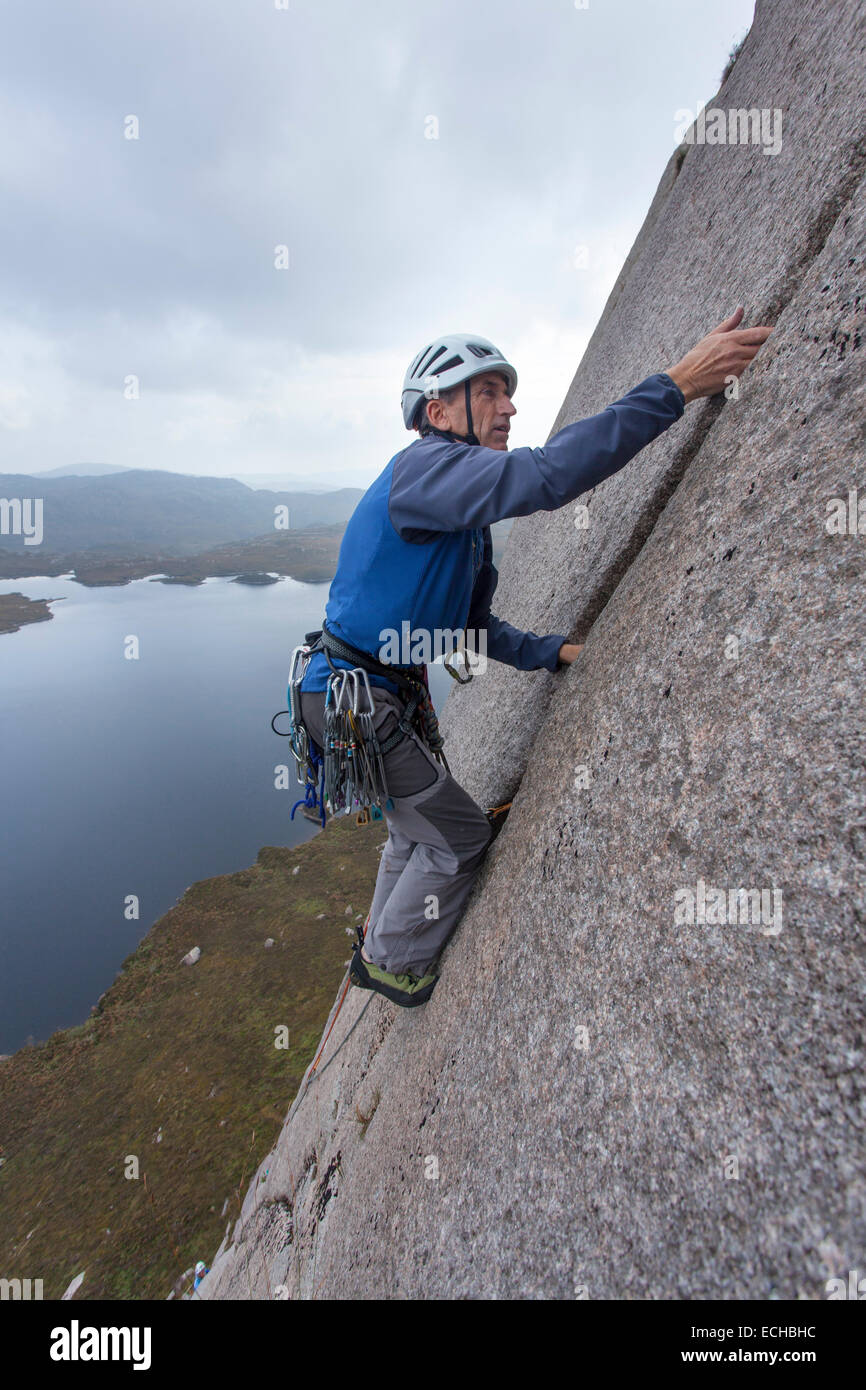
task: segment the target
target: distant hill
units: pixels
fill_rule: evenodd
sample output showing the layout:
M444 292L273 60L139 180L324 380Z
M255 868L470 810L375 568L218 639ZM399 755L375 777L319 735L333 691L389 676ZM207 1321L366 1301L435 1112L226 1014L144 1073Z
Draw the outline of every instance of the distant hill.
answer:
M254 490L289 491L317 494L334 491L353 484L343 482L337 475L327 473L315 475L270 472L264 473L225 475ZM83 477L100 477L132 471L129 467L120 465L82 462L49 469L41 469L29 476L45 478L78 476Z
M70 476L103 476L130 471L123 466L97 463L82 463L66 465L49 470L40 470L38 474L32 475L43 478Z
M143 548L164 554L191 555L216 545L258 537L274 529L274 508L282 503L288 507L290 530L313 526L345 525L364 490L359 488L346 488L322 494L254 490L233 479L192 476L163 471L135 469L109 473L101 476L0 474L0 498L43 498L43 536L41 546L26 545L24 536L0 534L0 548L32 554L98 550L110 554L140 554Z
M338 475L331 473L318 473L314 476L276 473L252 473L254 474L232 475L249 487L255 490L283 491L281 490L298 491L315 494L334 491L351 484L343 482Z
M0 498L43 498L43 533L41 545L27 545L23 536L0 534L0 578L22 578L38 574L61 574L73 570L84 583L114 584L159 571L193 578L260 568L319 583L333 576L341 533L364 491L350 487L324 493L255 491L234 479L199 477L154 470L128 470L100 477L0 474ZM513 522L507 519L492 526L494 564L498 564ZM290 531L274 529L274 508L282 503L289 508ZM295 533L324 530L332 534L311 537L308 553ZM191 569L170 565L171 558L197 557Z

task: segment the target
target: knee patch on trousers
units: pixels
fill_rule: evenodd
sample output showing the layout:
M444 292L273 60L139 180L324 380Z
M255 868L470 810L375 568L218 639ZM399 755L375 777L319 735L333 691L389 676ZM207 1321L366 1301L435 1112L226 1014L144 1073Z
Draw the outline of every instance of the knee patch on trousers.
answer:
M419 805L415 807L415 812L432 826L454 855L458 869L466 869L485 851L492 837L492 828L486 816L468 795L451 779L446 779Z

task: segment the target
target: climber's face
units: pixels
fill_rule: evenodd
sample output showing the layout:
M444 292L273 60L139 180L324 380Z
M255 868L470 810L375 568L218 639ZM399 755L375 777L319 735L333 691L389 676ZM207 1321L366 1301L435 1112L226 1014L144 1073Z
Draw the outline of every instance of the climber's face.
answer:
M509 396L506 378L501 373L488 373L470 379L471 412L474 431L481 445L491 449L507 450L511 418L517 411ZM436 428L462 435L467 433L464 386L453 388L453 398L450 402L442 399L428 403L428 416Z

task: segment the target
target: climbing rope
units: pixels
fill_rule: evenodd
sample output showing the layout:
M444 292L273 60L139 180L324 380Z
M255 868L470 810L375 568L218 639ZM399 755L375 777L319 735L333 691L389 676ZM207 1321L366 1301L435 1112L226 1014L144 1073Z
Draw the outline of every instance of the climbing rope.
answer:
M504 825L511 807L513 803L510 801L499 806L492 808L488 808L485 814L490 822L493 832L491 839L491 843L500 832Z
M342 990L339 996L338 1002L314 1060L307 1074L304 1090L309 1085L315 1073L325 1047L338 1018L349 987L351 973L347 970ZM369 912L362 928L356 928L359 941L359 947L363 945L369 924L370 916Z

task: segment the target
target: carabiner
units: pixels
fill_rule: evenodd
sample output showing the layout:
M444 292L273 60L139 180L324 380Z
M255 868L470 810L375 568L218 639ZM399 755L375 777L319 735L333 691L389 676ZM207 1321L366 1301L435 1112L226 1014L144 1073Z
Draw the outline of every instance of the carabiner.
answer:
M443 663L444 667L448 672L458 683L463 684L469 683L472 679L473 675L469 666L468 656L464 647L454 650L456 651L443 658ZM465 676L461 676L452 666L449 659L449 655L455 655L459 652L462 652L467 673Z
M342 709L343 700L348 688L350 672L342 669L337 676L331 675L329 683L332 691L333 699L333 703L332 707L335 714L339 714Z
M353 673L356 678L356 700L358 692L358 683L363 682L370 708L364 712L375 716L376 708L367 671L362 668L355 668Z

